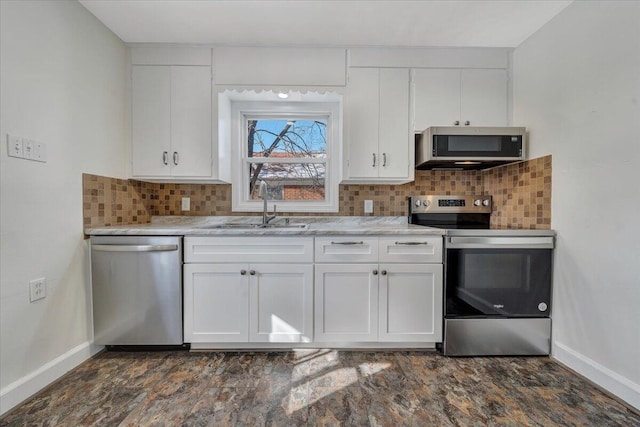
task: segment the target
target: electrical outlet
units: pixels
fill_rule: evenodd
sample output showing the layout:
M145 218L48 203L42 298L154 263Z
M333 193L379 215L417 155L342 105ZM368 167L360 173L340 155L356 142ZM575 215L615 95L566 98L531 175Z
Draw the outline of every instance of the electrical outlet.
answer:
M7 147L8 155L12 157L23 158L23 141L21 137L10 135L7 134Z
M29 282L30 290L30 302L33 302L42 299L46 297L46 278L40 278L38 279L34 279Z
M190 198L188 197L183 197L182 200L182 211L189 211L190 209Z
M364 203L364 213L373 213L373 201L371 200L365 200Z

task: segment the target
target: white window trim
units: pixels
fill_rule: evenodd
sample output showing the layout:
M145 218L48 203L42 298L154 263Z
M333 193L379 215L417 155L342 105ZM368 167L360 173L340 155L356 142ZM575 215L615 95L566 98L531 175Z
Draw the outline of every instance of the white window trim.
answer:
M325 201L295 201L269 200L269 211L276 203L278 212L339 212L339 186L342 161L342 103L340 99L329 103L325 100L315 102L311 101L292 102L274 101L231 101L230 111L231 130L230 134L231 144L232 171L232 212L263 212L263 200L249 200L248 187L248 157L246 141L246 117L289 114L295 116L327 117L327 147L325 173Z

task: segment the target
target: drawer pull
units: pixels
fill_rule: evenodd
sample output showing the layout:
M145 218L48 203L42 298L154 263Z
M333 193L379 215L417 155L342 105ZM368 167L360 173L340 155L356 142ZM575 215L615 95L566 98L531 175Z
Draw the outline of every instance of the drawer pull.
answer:
M365 243L362 241L352 241L336 242L332 241L331 244L332 245L362 245Z
M373 269L375 270L372 271L373 275L378 275L378 270Z
M241 276L242 275L246 275L247 273L247 271L243 269L243 270L240 271Z
M406 245L410 246L421 245L427 245L430 243L426 242L412 242L414 241L406 242L400 242L396 241L395 244L396 245Z
M256 271L254 270L250 270L249 274L253 276L254 275L256 274Z
M387 275L387 271L386 270L382 270L381 273L383 276L386 275Z

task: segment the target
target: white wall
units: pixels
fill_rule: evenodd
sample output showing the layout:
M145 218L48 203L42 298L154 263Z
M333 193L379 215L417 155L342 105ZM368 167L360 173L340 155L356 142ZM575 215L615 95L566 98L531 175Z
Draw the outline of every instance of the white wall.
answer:
M640 2L576 1L514 51L514 124L530 128L531 157L553 154L552 225L558 234L554 276L554 354L556 358L594 380L640 409L640 73Z
M125 176L125 118L126 50L122 42L76 1L0 1L1 79L0 157L1 161L0 393L3 412L44 379L52 380L45 374L68 368L69 360L76 362L88 356L91 331L86 243L83 239L81 174L85 172L118 177ZM47 143L48 163L39 163L7 157L6 133ZM29 303L28 281L46 276L48 286L46 299Z

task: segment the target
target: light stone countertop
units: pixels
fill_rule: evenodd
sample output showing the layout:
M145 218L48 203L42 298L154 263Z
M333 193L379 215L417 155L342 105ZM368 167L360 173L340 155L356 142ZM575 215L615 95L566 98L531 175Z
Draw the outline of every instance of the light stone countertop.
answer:
M208 216L204 217L184 216L157 216L152 218L151 223L91 228L85 229L85 234L90 235L173 235L206 236L212 235L245 236L267 235L280 236L305 235L444 235L446 230L435 228L409 224L406 216L362 217L342 217L334 216L312 217L278 217L270 223L281 226L286 225L288 218L290 227L272 228L211 228L225 223L240 224L261 224L262 216ZM291 227L295 224L308 224L308 227L302 228Z

